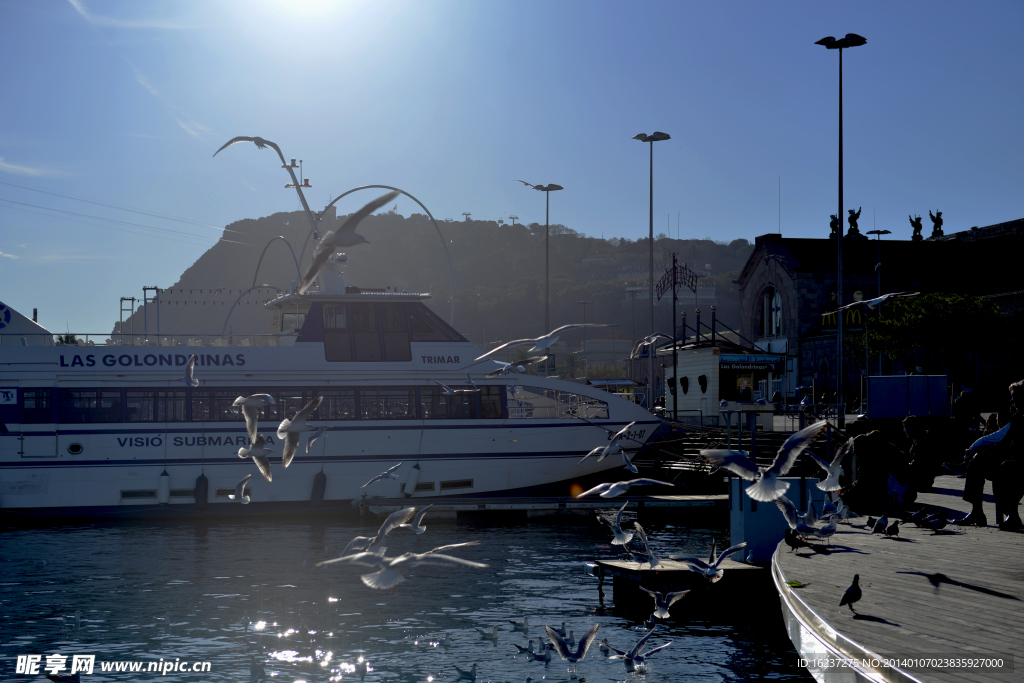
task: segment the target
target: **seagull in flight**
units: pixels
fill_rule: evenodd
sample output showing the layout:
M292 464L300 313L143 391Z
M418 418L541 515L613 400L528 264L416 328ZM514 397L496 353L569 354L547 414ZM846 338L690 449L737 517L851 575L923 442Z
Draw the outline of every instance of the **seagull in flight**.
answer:
M644 547L648 563L652 569L660 565L660 560L654 556L649 547L647 536L643 528L638 522L634 522L634 527L640 540Z
M621 446L619 446L618 441L626 436L630 430L636 423L635 421L628 424L616 433L612 434L608 442L605 446L596 448L591 451L580 460L578 464L580 464L590 456L596 456L597 462L600 462L609 455L617 453L621 450ZM630 464L627 459L627 464Z
M800 515L794 503L788 499L785 495L781 495L774 501L782 513L790 529L802 536L806 536L812 534L816 531L815 526L817 519L816 513L812 502L809 503L808 512L803 515Z
M251 456L258 469L268 482L272 482L272 475L269 454L275 452L274 450L265 448L266 438L261 434L257 434L250 447L241 447L238 452L238 456L243 459Z
M880 304L889 299L916 296L921 292L897 292L895 293L888 293L878 297L867 300L856 301L838 308L837 311L841 311L865 304L869 310L874 310Z
M199 384L199 380L193 377L195 364L197 359L196 354L191 354L185 367L185 374L181 379L186 387L197 387Z
M214 153L214 157L221 151L235 144L243 142L254 142L259 149L269 147L276 151L281 159L282 164L287 164L280 149L276 143L257 136L239 136L232 139L226 143Z
M700 455L706 459L711 465L728 469L742 478L754 482L745 489L750 498L762 502L768 502L778 499L789 487L788 483L779 481L779 477L783 476L789 472L798 457L821 433L827 425L827 421L821 420L791 435L781 446L772 465L766 469L758 467L745 452L722 449L708 450L701 450Z
M368 587L380 590L391 590L405 580L405 573L410 569L423 565L442 567L465 567L481 569L489 565L447 555L435 552L446 546L442 546L426 553L407 553L394 558L388 558L381 554L370 552L363 552L334 559L319 563L317 566L334 563L341 563L372 567L377 571L361 576L361 580Z
M850 438L839 450L830 464L809 450L807 452L810 457L827 473L827 477L816 484L819 489L825 491L834 491L842 488L838 479L846 473L841 466L841 463L847 454L853 452L854 446L854 439Z
M528 365L545 361L549 358L546 354L527 358L515 363L501 363L502 367L487 373L483 376L487 378L493 378L498 376L516 373L521 373L525 372ZM500 363L500 361L493 361Z
M418 535L423 533L426 531L426 527L422 523L423 518L429 509L433 507L433 504L425 506L417 512L411 523L407 523L399 524L397 527L409 529Z
M603 515L597 515L598 520L609 527L613 534L612 545L627 545L633 537L633 532L624 531L621 527L621 523L623 512L629 504L628 500L618 511L613 520Z
M229 499L242 504L247 504L251 501L249 495L244 495L244 489L249 480L252 476L251 472L244 476L236 485L234 494L228 494Z
M398 479L398 476L396 472L404 463L403 461L381 473L377 475L359 488L365 488L378 481L385 479Z
M640 585L641 590L651 596L655 602L655 608L653 616L662 619L666 619L670 617L669 609L673 604L687 595L691 591L687 590L682 591L665 593L650 590Z
M324 396L317 396L296 413L291 420L287 419L283 420L278 427L277 434L280 439L284 440L284 447L282 455L282 465L285 469L290 465L297 452L301 433L315 430L306 421L319 406Z
M268 405L276 404L275 398L267 394L255 394L247 397L240 396L235 399L232 405L240 407L246 422L250 443L254 442L258 428L259 413L262 408Z
M320 426L313 432L307 433L305 453L309 453L313 445L318 439L326 434L327 426Z
M501 345L487 352L481 356L475 359L475 361L480 361L506 348L528 345L532 345L528 352L532 353L542 351L555 343L563 332L573 329L585 327L605 327L616 326L611 324L600 324L588 323L586 324L571 324L562 326L538 338L514 340Z
M645 666L645 659L671 645L673 641L669 642L643 653L641 651L655 631L657 627L656 624L651 630L636 643L632 649L627 652L608 645L609 649L617 653L610 658L615 659L623 659L627 672L633 672L638 668Z
M297 289L297 294L303 294L309 288L336 250L368 242L365 237L355 232L360 222L371 214L396 198L401 193L393 191L370 202L356 212L349 216L341 226L327 233L322 239L313 254L312 261Z
M576 496L576 498L582 498L587 496L596 494L605 498L616 497L623 494L632 486L645 485L653 485L676 486L672 483L646 478L633 479L634 480L600 484Z
M403 524L407 524L416 512L416 508L410 507L401 509L391 514L380 527L374 537L355 536L342 551L341 557L345 557L350 549L383 555L386 549L387 537L389 533ZM335 562L340 558L319 563L318 566Z
M714 540L708 562L695 558L688 558L673 556L669 557L687 564L688 568L701 574L707 578L713 583L719 582L724 574L724 570L720 568L721 563L731 555L742 550L748 544L744 542L730 547L723 551L721 555L716 556L716 548Z
M564 638L550 626L545 626L545 631L548 637L555 649L562 659L573 664L573 672L575 673L577 663L583 660L591 644L595 638L600 625L595 623L579 641L575 651L571 651L568 644Z

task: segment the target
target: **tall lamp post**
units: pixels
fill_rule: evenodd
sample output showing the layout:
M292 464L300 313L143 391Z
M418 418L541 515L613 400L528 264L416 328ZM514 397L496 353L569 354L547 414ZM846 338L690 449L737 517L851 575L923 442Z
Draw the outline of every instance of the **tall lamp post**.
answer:
M649 246L649 272L648 276L650 329L649 334L653 335L655 330L654 313L654 288L653 275L654 253L653 216L653 142L670 140L670 135L656 130L651 136L644 133L634 135L632 139L650 143L650 177ZM650 387L648 399L648 411L653 407L654 378L653 376L654 360L653 348L649 353L649 383Z
M876 235L877 253L877 259L875 269L877 273L878 281L878 297L882 296L881 279L881 268L882 264L880 254L880 239L882 235L891 234L890 230L879 230L866 231L868 235ZM880 352L879 357L879 374L882 374L882 355ZM877 307L879 318L881 317L881 303Z
M843 206L843 158L842 55L842 49L866 44L867 40L858 34L848 33L845 37L837 40L830 35L814 43L830 49L839 49L839 89L838 184L838 210L836 216L840 222L837 239L838 281L837 290L838 306L844 305L843 294L843 262L842 258L843 236L842 222ZM843 358L843 317L840 312L837 323L837 356L838 402L840 407L838 419L838 426L843 429L845 421Z
M534 185L518 179L518 181L536 190L545 192L546 198L545 229L545 310L544 326L545 334L551 330L549 314L549 206L550 192L555 191L564 190L562 186L556 184L540 185Z

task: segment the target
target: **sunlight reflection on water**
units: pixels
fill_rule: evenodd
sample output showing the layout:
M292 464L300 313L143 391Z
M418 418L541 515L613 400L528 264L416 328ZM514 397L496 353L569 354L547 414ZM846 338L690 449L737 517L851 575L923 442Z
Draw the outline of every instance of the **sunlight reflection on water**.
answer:
M478 681L567 680L568 665L556 658L548 665L528 661L511 646L544 639L543 624L566 624L578 637L594 623L602 624L598 636L626 649L647 630L623 616L612 602L611 589L600 599L595 578L583 575L582 561L617 555L604 528L584 518L570 525L541 524L429 523L426 535L392 534L388 555L422 551L444 544L478 540L480 545L456 549L452 554L491 565L487 570L416 568L393 594L367 589L359 580L360 568L334 566L317 569L312 565L341 551L353 535L372 530L354 523L255 521L105 524L8 530L0 536L0 598L4 607L0 678L10 677L17 654L94 654L99 661L154 660L211 661L211 673L171 672L157 676L166 681L250 680L250 655L263 662L269 681L357 680L365 666L365 681L455 680L455 668L478 664ZM651 660L643 681L723 681L767 677L783 680L811 680L794 663L797 657L779 624L732 626L689 620L684 613L661 626L650 644L674 643ZM648 530L657 548L672 552L704 554L714 537L721 548L728 542L724 531L652 523ZM595 646L579 667L580 678L594 683L639 680L619 663L602 657ZM511 632L507 619L519 619L530 616L530 633ZM83 613L78 631L65 627L61 618L78 610ZM475 628L489 628L502 626L497 643L480 637ZM125 680L124 674L102 674L98 665L90 681ZM153 616L171 613L170 626L153 622Z

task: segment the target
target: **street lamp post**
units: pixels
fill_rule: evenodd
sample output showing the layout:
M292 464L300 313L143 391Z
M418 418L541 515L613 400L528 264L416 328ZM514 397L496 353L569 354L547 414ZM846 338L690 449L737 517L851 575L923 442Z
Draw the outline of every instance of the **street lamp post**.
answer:
M650 198L649 223L649 271L648 275L650 332L653 336L655 327L654 316L654 291L653 274L654 252L653 217L653 142L670 140L670 135L656 130L653 134L649 135L643 133L634 135L632 139L650 143L650 183L649 194ZM654 383L653 370L654 366L653 357L653 352L649 350L649 383L650 387L648 399L648 409L651 410L653 397Z
M545 231L545 313L544 326L545 334L551 330L549 314L549 204L550 192L565 189L561 186L556 184L540 185L535 185L519 180L523 184L536 190L545 192L546 198Z
M588 367L586 364L585 348L587 339L586 334L586 329L584 326L583 331L583 338L581 352L582 359L584 363L584 378L586 378L588 374ZM583 306L583 324L586 325L586 306L593 302L589 301L579 301L578 303Z
M866 44L867 40L858 34L848 33L845 37L838 40L830 36L814 42L829 49L839 49L839 110L838 163L838 210L836 216L840 222L837 238L837 251L838 269L837 302L838 306L844 305L843 296L843 262L842 258L843 236L842 222L843 206L843 156L842 57L842 49ZM839 413L838 424L842 429L845 425L843 358L843 316L840 311L837 323L837 368Z

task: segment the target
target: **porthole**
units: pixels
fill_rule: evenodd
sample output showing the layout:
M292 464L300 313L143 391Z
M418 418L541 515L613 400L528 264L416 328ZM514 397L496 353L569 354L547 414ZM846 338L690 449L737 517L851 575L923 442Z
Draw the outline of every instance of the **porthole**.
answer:
M76 455L81 454L84 450L83 444L77 443L73 443L68 445L67 449L68 453L72 455Z

